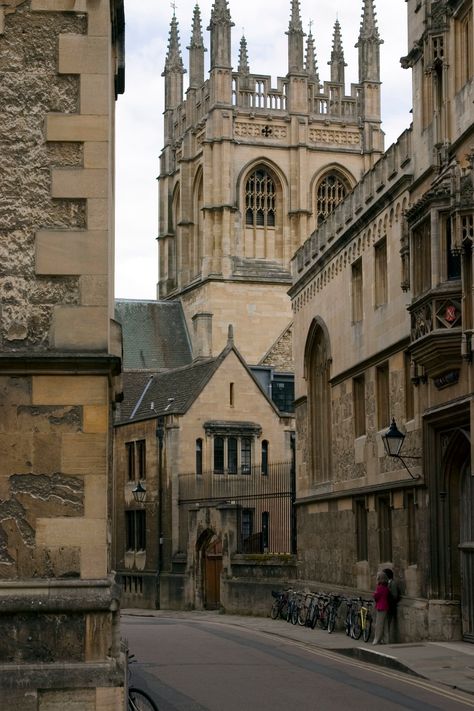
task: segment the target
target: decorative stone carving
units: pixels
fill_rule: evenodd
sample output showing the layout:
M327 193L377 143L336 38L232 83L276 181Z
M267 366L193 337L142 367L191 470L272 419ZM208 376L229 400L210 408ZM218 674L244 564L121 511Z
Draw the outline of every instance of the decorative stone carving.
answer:
M248 123L238 122L235 126L235 134L240 137L247 138L260 138L265 137L275 139L283 139L287 137L287 127L285 126L271 125L271 127L264 123Z
M311 142L316 143L346 145L352 146L360 144L360 133L352 131L321 128L311 128L309 131L309 138Z

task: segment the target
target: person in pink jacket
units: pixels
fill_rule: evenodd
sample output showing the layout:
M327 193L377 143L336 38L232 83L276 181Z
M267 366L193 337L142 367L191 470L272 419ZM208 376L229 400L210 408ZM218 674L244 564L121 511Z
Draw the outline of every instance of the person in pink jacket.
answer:
M388 641L388 619L387 617L390 605L389 602L389 596L388 577L383 571L378 573L377 578L377 586L373 595L375 602L376 615L375 632L373 643L375 645Z

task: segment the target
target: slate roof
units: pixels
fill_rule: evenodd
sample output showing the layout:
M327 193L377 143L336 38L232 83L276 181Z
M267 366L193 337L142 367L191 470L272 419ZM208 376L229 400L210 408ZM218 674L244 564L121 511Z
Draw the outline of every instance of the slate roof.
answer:
M123 343L123 370L147 370L156 372L160 370L179 368L192 362L192 349L181 303L177 301L153 301L127 300L117 299L115 305L115 318L122 325Z
M188 366L160 373L154 374L144 396L138 404L131 416L132 420L145 419L151 415L182 414L186 412L200 393L221 364L225 351L216 358L200 359Z
M129 420L131 415L143 393L147 384L153 375L148 371L139 370L141 371L125 371L122 376L123 400L116 407L114 419L116 423Z

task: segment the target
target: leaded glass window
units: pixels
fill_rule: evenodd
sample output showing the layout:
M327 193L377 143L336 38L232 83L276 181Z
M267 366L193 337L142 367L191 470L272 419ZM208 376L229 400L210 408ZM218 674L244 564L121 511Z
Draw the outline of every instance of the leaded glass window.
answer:
M252 172L246 183L246 225L257 227L275 227L276 199L275 183L273 179L266 170L259 168Z
M329 174L320 181L317 190L317 221L318 225L324 221L334 210L347 194L347 188L344 182L335 174Z

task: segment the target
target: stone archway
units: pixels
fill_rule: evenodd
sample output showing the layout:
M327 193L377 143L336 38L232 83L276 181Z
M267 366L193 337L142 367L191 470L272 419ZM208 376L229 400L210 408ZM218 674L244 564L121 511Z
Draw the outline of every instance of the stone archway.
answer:
M438 411L425 418L424 443L424 468L429 496L430 560L426 573L429 584L429 634L436 639L458 639L462 637L467 641L474 642L474 488L471 475L470 415L469 403L463 402L455 406Z
M461 626L463 638L467 641L474 642L474 486L470 463L470 442L469 433L463 429L458 429L452 437L445 461L445 491L447 499L447 512L449 519L447 530L447 539L448 547L447 563L450 592L452 599L461 601Z
M220 585L222 569L222 541L213 530L207 529L200 535L196 545L197 561L196 588L195 592L196 596L197 607L205 609L218 609L220 606Z

